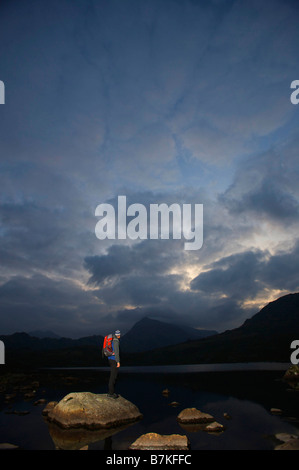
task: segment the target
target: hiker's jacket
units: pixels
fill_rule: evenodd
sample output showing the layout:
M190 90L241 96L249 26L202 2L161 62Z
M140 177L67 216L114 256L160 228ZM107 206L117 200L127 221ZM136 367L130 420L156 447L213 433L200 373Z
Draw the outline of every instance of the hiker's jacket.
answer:
M116 362L120 362L120 358L119 343L119 339L115 336L113 335L112 347L114 354L115 355L109 356L109 359L115 360Z

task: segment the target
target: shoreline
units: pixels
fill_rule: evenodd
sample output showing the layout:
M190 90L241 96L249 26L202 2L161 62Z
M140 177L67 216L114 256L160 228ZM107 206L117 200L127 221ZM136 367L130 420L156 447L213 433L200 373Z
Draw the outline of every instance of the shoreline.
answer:
M138 373L187 373L210 372L219 372L248 371L280 371L287 370L291 365L290 363L278 362L246 362L242 363L228 363L202 364L154 365L150 366L148 365L142 366L138 365L134 366L121 366L121 372ZM72 366L68 367L61 366L59 367L46 367L38 369L47 371L52 370L59 370L57 371L70 370L101 371L105 372L110 371L109 366Z

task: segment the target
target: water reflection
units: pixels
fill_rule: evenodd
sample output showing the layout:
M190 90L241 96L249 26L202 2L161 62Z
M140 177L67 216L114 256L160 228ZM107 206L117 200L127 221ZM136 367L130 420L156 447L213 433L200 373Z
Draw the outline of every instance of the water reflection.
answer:
M131 423L114 428L106 429L91 430L80 428L64 429L54 423L47 422L49 433L54 444L56 450L79 450L85 447L99 442L100 441L104 441L104 449L111 450L112 446L112 436L126 429L135 423Z
M204 432L206 428L206 424L199 424L195 423L193 424L189 424L179 423L179 426L187 433L193 433Z
M122 366L121 371L124 373L143 373L141 374L164 373L170 374L177 373L185 373L183 374L198 372L245 371L285 371L289 367L289 363L256 362L251 363L227 363L205 364L174 365L132 366ZM82 370L89 371L87 370L102 371L110 371L109 367L59 367L57 368L46 368L49 370L53 369L56 370Z

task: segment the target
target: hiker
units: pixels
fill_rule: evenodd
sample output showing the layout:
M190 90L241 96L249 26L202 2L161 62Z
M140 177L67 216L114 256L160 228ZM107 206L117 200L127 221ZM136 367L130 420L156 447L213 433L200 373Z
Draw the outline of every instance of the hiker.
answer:
M115 393L115 385L118 373L118 369L120 366L120 360L119 341L121 334L119 330L116 330L114 334L107 335L104 340L103 349L103 354L108 358L108 362L110 366L110 374L108 388L108 398L118 398L118 394Z

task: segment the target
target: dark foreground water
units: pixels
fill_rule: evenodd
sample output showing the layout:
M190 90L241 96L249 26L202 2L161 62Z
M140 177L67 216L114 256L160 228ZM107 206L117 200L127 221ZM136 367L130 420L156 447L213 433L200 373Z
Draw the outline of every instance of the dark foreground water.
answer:
M55 426L50 427L41 412L46 404L37 404L39 399L58 401L68 393L78 391L89 391L95 393L107 393L108 369L87 369L49 370L43 371L21 384L12 382L10 391L16 395L7 400L7 388L1 395L0 422L0 443L7 442L29 450L78 449L87 444L90 450L125 450L142 434L152 432L163 434L183 434L188 436L192 450L271 450L279 443L273 436L278 433L299 434L299 392L282 380L284 372L289 365L234 365L216 366L175 366L158 368L120 368L117 384L117 392L138 406L144 418L139 422L105 436L95 431L86 433L63 431ZM214 416L215 420L224 425L226 429L221 433L209 434L201 430L182 428L177 422L176 417L183 408L195 407ZM26 385L35 381L34 396L25 398ZM273 414L272 408L281 409L281 415ZM169 389L169 395L165 396L161 393L165 388ZM170 406L173 401L178 402L178 406ZM227 413L231 419L223 417Z

